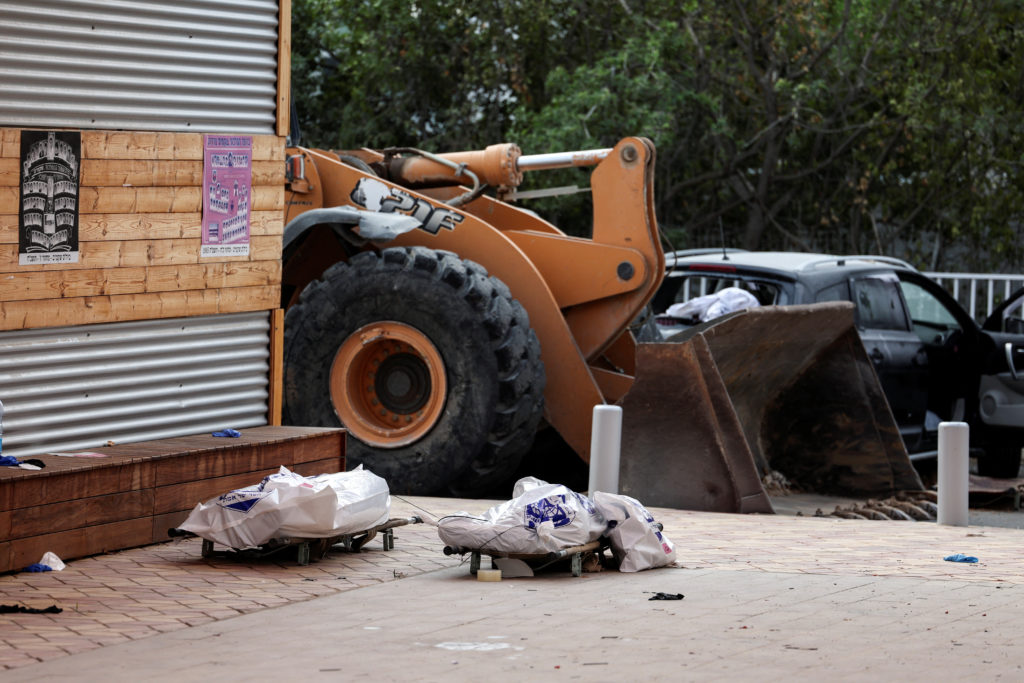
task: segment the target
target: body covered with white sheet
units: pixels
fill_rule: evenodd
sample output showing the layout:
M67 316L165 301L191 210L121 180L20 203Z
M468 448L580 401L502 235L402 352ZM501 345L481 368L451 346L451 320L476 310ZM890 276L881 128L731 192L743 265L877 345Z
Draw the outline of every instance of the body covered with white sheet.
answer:
M461 513L443 518L437 523L439 536L448 546L460 549L519 554L542 554L585 544L598 539L605 529L605 521L588 498L562 485L547 483L531 476L518 480L514 488L513 499L491 508L481 516L472 516L467 513Z
M705 322L739 310L759 307L760 303L756 297L748 291L735 287L728 287L717 292L698 297L685 302L671 305L666 309L665 314L669 316L686 320Z
M619 570L623 572L634 572L672 564L677 556L673 544L656 525L654 518L640 502L628 496L597 491L591 497L597 509L605 518L608 524L607 536L612 547L613 552L620 563Z
M272 539L307 538L326 538L365 531L387 521L389 516L390 498L387 482L382 478L361 467L351 471L306 477L293 472L282 466L278 473L264 478L259 484L235 490L196 506L180 528L208 540L234 548L257 547Z

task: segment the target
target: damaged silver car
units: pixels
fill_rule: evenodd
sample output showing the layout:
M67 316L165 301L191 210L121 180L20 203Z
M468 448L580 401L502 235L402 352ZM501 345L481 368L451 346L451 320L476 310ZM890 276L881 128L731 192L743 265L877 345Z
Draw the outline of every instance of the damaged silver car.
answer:
M706 311L728 312L728 306L711 309L716 296L733 306L786 305L834 301L853 301L858 332L879 379L912 461L936 456L938 424L942 421L965 421L971 426L971 455L976 457L979 474L996 477L1017 477L1024 445L1024 287L1014 293L980 326L944 288L902 260L876 256L838 256L825 254L728 250L695 250L671 253L667 258L666 276L653 301L655 320L663 339L705 319ZM700 297L710 297L696 306L686 304Z

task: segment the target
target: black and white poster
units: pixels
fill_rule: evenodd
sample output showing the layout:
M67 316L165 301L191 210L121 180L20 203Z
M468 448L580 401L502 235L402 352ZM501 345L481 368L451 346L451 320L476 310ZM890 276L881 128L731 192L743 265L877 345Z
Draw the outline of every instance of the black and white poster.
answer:
M79 197L81 136L80 132L56 131L23 131L21 135L20 160L19 265L29 265L63 263L77 263L79 259Z

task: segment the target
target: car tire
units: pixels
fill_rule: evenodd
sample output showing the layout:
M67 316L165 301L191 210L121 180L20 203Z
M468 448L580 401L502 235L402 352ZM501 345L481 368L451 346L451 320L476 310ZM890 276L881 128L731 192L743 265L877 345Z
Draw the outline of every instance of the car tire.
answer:
M978 458L977 467L979 475L993 478L1008 479L1015 478L1019 476L1022 459L1022 444L1017 436L1004 443L992 444L985 448L984 454Z

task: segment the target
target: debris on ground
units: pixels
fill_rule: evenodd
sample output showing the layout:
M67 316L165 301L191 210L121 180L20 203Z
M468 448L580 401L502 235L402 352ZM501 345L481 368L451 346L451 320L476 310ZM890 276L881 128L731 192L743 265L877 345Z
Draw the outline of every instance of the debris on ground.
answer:
M971 508L1009 509L1017 511L1021 510L1021 497L1024 492L1024 478L1001 479L971 474L969 478L969 500Z
M0 605L0 614L12 613L35 614L60 614L63 610L55 605L51 605L50 607L40 609L27 607L22 605Z
M649 600L680 600L684 599L684 595L680 593L671 594L673 593L656 592Z
M944 559L945 561L962 563L978 563L978 558L973 556L969 556L962 553L957 553L945 557Z
M937 493L933 491L912 491L898 493L894 496L883 500L870 499L863 503L855 503L845 506L837 505L831 513L826 514L820 508L816 510L814 517L829 516L848 519L915 521L935 521L937 517Z
M17 467L30 470L39 470L45 468L46 466L44 462L38 459L32 459L20 460L12 456L0 456L0 466Z
M25 567L24 572L38 572L61 571L67 566L55 553L47 551L38 562Z
M773 496L789 495L791 491L791 483L782 473L775 470L769 470L761 479L762 485L768 495Z

